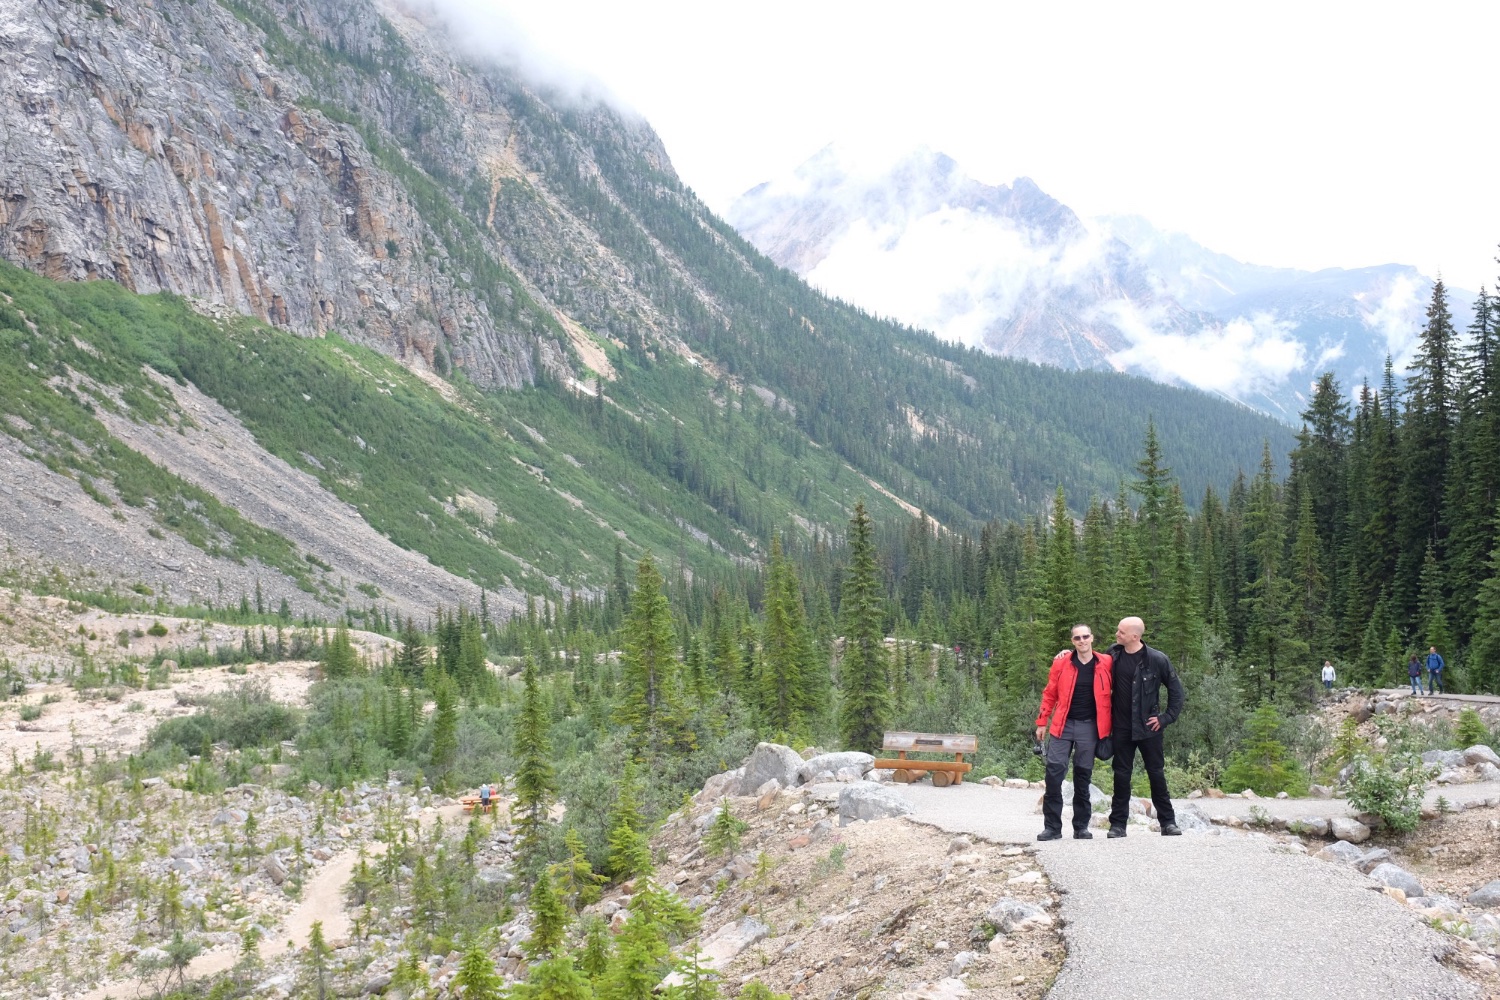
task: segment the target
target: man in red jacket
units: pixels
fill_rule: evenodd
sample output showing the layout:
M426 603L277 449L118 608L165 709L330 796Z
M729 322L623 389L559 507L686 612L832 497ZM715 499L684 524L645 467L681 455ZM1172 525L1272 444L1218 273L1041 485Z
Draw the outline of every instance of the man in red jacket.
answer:
M1052 662L1036 723L1036 739L1050 733L1045 755L1044 830L1037 838L1040 842L1062 838L1062 783L1071 756L1074 782L1073 821L1075 839L1092 839L1088 826L1091 815L1090 787L1097 741L1110 735L1112 723L1112 662L1109 656L1092 651L1092 629L1084 623L1071 628L1073 651L1060 653Z

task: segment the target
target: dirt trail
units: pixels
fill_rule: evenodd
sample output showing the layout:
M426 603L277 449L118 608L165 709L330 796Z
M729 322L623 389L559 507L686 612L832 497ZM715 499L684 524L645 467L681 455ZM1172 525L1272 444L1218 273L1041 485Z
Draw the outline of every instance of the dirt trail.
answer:
M313 924L321 921L325 941L332 942L349 937L353 925L344 904L344 890L358 862L358 848L340 853L323 865L316 875L304 884L301 899L276 929L270 930L258 944L258 956L266 964L306 948ZM153 994L158 982L144 977L104 985L87 992L73 994L74 1000L120 1000ZM242 953L229 946L222 946L197 956L187 967L186 978L191 981L225 972L235 965ZM452 805L435 809L423 816L424 827L440 818L446 824L463 815L462 806ZM367 857L374 858L383 853L385 844L371 841L365 845Z

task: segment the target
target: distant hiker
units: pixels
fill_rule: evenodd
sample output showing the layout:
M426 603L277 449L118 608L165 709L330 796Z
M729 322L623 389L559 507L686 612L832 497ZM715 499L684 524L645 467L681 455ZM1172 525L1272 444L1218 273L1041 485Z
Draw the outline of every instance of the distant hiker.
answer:
M1325 660L1321 672L1321 678L1326 691L1331 691L1336 678L1335 669L1330 660Z
M1436 646L1432 645L1426 658L1426 666L1428 674L1428 694L1434 693L1434 686L1437 693L1444 693L1442 675L1445 664L1444 658L1438 652Z
M1074 786L1072 819L1075 839L1092 839L1088 826L1092 813L1091 782L1097 742L1110 736L1113 719L1111 657L1092 650L1093 635L1090 626L1081 623L1071 629L1072 652L1060 652L1052 662L1036 722L1036 740L1050 733L1045 752L1044 831L1036 837L1040 842L1062 838L1062 784L1071 756Z
M1423 668L1422 664L1417 654L1413 653L1410 657L1408 665L1408 670L1409 680L1413 695L1418 695L1422 694L1421 683Z
M491 786L487 783L483 783L479 789L482 811L487 812L490 810L491 802Z
M1152 799L1163 836L1180 836L1164 773L1164 728L1177 720L1184 708L1184 689L1166 654L1141 642L1145 627L1141 618L1132 616L1121 620L1116 633L1117 643L1108 650L1113 666L1113 701L1114 783L1108 838L1126 837L1131 795L1131 783L1135 752L1139 750L1148 775ZM1164 713L1160 707L1160 688L1167 688L1167 706Z

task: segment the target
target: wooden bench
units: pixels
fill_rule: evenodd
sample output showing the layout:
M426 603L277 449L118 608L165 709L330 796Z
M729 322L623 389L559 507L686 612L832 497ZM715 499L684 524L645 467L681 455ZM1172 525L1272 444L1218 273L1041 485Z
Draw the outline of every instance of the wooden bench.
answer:
M476 810L483 812L488 812L493 810L498 800L497 797L492 796L488 808L484 807L480 796L476 795L463 796L460 800L464 812L470 813Z
M972 770L973 765L964 761L964 753L977 753L977 737L972 735L899 732L888 732L883 735L882 749L886 751L897 750L897 759L876 759L873 764L874 768L895 769L894 780L903 783L918 781L930 772L934 786L944 787L962 782L964 774ZM909 752L953 754L954 761L932 761L907 758Z

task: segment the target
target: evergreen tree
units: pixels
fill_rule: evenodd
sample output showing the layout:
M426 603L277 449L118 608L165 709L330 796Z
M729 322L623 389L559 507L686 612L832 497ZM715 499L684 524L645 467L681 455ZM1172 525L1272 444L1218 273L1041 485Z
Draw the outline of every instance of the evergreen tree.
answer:
M1046 567L1045 598L1048 621L1048 633L1046 641L1064 642L1073 624L1078 621L1076 536L1072 519L1068 512L1063 488L1059 486L1055 492L1051 520L1051 530Z
M600 893L600 885L607 879L594 873L587 856L582 838L575 827L569 826L565 833L564 844L568 856L566 860L551 867L550 872L557 881L559 889L571 907L576 911L580 910L598 900Z
M638 563L636 583L626 624L623 655L621 660L624 691L618 711L620 721L630 727L633 747L640 749L654 742L653 738L675 723L680 684L679 669L675 653L676 641L671 609L662 588L663 583L653 559L648 555Z
M466 950L461 958L459 970L454 978L453 986L462 988L464 1000L500 1000L503 994L503 980L495 971L494 964L484 949L476 944Z
M1500 544L1496 545L1488 561L1488 576L1480 586L1478 595L1472 642L1468 658L1471 681L1474 690L1491 692L1500 691Z
M333 637L325 644L323 666L324 676L330 679L344 679L352 676L359 668L359 658L355 651L346 624L339 622Z
M520 852L526 868L532 868L543 843L549 805L557 790L556 777L551 758L552 752L549 737L550 726L538 681L536 664L529 654L524 661L522 706L514 731L513 756L517 762L515 776L516 806L520 816Z
M889 713L889 674L884 646L883 603L873 540L873 526L863 502L858 501L849 528L849 564L840 607L845 643L840 672L841 701L840 712L840 736L845 747L853 749L879 747Z
M535 882L529 903L532 919L532 933L523 947L529 961L533 961L542 956L557 957L565 934L568 921L566 909L558 896L550 874L543 873Z
M430 762L435 772L442 777L456 760L458 747L457 734L458 717L457 694L452 681L445 676L439 679L434 693L435 707L433 718Z
M614 878L619 881L648 876L654 871L648 841L645 835L646 824L640 809L639 792L634 762L627 760L612 813L609 840L609 867Z
M773 538L766 587L760 682L760 707L767 724L773 731L791 734L805 734L807 717L815 711L810 688L815 681L804 674L811 658L801 589L791 564L784 556L779 538Z
M1308 657L1307 637L1296 635L1293 626L1293 582L1283 574L1286 520L1268 444L1264 449L1261 468L1252 485L1246 520L1247 549L1256 572L1245 599L1249 611L1243 657L1245 661L1247 687L1262 701L1278 701L1291 693L1297 677L1296 667Z
M512 989L510 995L515 1000L593 1000L594 991L589 978L574 965L571 959L564 955L529 965L527 980ZM465 993L465 1000L469 1000L469 994Z

